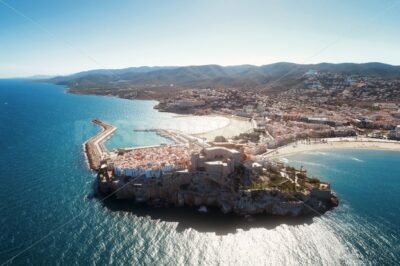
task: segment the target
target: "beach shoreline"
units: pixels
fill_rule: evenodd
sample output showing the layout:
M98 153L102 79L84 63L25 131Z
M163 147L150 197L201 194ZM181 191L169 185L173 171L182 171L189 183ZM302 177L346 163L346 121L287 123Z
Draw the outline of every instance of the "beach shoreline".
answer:
M344 138L330 138L320 139L316 141L299 141L265 152L263 156L270 159L279 158L305 152L309 152L325 150L350 149L378 150L392 151L396 151L400 152L400 141L377 139L361 137L348 137Z
M208 141L212 141L218 136L222 136L228 139L229 138L240 135L242 133L246 133L252 130L253 128L252 124L245 119L243 119L240 117L235 116L231 115L213 114L209 116L222 117L229 119L229 123L219 128L203 132L196 134L192 134L198 137L206 138Z
M70 94L81 96L83 95L90 96L112 97L129 101L150 101L155 103L152 108L158 112L169 113L173 115L173 119L170 121L176 124L173 126L161 126L162 129L171 129L178 130L196 137L202 138L208 141L214 141L215 137L220 136L227 138L231 138L240 134L249 132L253 128L252 124L248 122L248 118L216 112L206 115L183 114L172 112L166 112L153 108L159 104L159 99L147 99L137 98L133 99L125 98L113 95L103 95L95 94L79 93L68 88L63 91ZM198 123L201 118L224 118L230 120L226 122L221 121L222 125L218 126L208 124L204 124L202 131L198 129L193 129L193 124ZM181 121L186 119L186 121Z
M213 114L197 116L199 115L182 115L176 114L170 122L173 124L168 125L168 129L173 129L201 138L205 139L208 141L214 141L215 137L222 136L228 139L241 134L242 133L246 133L253 129L253 125L247 119L231 115L220 114L216 113L211 113Z

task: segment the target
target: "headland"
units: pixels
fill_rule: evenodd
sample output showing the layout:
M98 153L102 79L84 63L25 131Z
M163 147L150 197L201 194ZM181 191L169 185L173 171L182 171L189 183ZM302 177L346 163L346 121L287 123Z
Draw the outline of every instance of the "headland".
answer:
M98 120L93 121L105 130L87 142L86 148L91 168L97 171L98 184L99 192L103 195L113 195L117 199L130 199L136 202L140 202L159 207L172 206L180 207L185 206L199 208L199 211L207 211L207 207L217 207L224 213L234 213L242 216L260 214L285 215L290 216L313 215L319 215L338 205L338 201L329 184L307 176L305 169L297 169L252 155L244 145L230 142L206 142L202 139L184 133L171 130L156 130L160 134L173 140L175 144L146 147L118 149L113 151L107 151L102 143L117 129L112 126Z

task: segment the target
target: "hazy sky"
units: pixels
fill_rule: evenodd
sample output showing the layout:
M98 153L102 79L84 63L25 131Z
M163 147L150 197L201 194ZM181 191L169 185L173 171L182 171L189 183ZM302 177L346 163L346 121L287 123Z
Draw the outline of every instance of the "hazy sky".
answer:
M101 68L120 68L134 66L149 65L252 64L259 65L282 61L301 63L334 62L363 62L376 61L400 65L400 0L353 0L295 0L289 1L245 0L241 1L203 0L145 0L141 1L127 0L71 0L65 1L43 0L0 0L0 77L23 76L39 74L67 74L83 70ZM15 9L7 7L5 3Z

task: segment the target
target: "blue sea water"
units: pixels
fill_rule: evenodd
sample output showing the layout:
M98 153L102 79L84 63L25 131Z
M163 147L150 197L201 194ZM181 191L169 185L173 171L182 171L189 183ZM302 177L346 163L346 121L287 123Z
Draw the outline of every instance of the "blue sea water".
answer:
M186 209L155 210L124 205L106 204L92 197L95 174L87 169L81 144L100 130L89 121L94 118L99 118L118 126L118 131L106 145L110 148L156 144L168 141L152 133L134 132L135 128L152 128L172 118L174 114L160 113L153 109L154 101L131 101L109 97L72 95L65 92L63 87L20 80L0 80L0 264L15 265L131 265L146 264L177 265L289 265L328 265L400 265L400 153L383 151L339 150L300 154L286 158L288 163L297 167L304 166L309 173L330 182L341 202L338 208L312 220L277 219L269 217L251 222L217 214L209 215Z

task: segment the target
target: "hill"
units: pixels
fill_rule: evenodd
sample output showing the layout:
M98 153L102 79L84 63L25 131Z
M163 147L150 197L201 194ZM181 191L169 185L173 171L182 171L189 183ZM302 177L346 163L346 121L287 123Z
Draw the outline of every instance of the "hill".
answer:
M98 94L109 94L121 96L118 92L122 92L122 96L131 91L137 91L143 89L157 90L162 89L174 90L196 88L206 88L210 87L251 89L274 92L278 92L301 85L300 79L310 70L338 74L389 79L400 79L400 66L396 66L374 62L361 64L349 63L333 64L329 63L311 64L298 64L282 62L260 66L248 65L226 66L215 65L154 67L134 67L122 69L101 69L82 72L67 76L61 76L49 79L46 81L67 86L73 93Z

